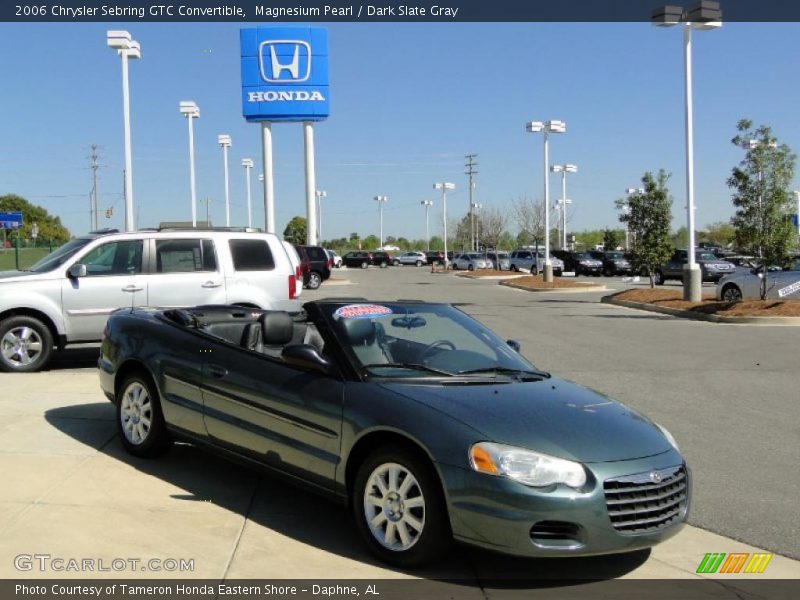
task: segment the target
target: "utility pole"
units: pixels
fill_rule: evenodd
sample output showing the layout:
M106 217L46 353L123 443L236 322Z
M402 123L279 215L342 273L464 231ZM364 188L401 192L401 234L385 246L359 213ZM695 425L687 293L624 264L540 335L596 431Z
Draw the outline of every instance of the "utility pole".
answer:
M210 228L210 203L212 202L212 198L207 197L201 200L200 199L200 203L205 203L206 207L206 226Z
M99 202L99 193L97 179L97 172L99 168L97 149L98 147L95 143L90 146L91 150L91 168L93 172L93 181L91 209L91 218L90 220L91 230L98 230L99 228L98 220Z
M475 227L474 215L473 206L474 208L473 195L474 187L473 176L478 173L474 168L479 164L473 160L477 157L477 154L469 154L465 155L466 162L465 167L468 169L464 172L469 178L469 211L470 219L471 241L471 250L476 251L476 243L474 231Z

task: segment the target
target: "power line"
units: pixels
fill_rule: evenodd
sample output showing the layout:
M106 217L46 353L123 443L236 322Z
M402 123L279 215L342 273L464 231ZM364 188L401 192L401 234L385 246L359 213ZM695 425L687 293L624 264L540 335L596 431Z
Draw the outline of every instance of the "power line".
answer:
M469 210L470 222L471 244L471 250L476 250L475 228L473 207L474 205L473 198L474 184L473 177L479 173L475 168L478 163L473 160L477 157L477 154L465 154L466 163L465 166L468 169L464 172L469 178Z

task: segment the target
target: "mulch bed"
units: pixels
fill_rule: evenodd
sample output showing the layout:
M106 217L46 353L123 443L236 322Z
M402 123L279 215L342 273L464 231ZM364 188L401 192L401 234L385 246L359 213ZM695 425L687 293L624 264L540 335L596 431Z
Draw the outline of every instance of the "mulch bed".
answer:
M577 282L572 280L559 277L555 277L553 282L544 282L542 274L538 275L522 277L508 280L512 285L533 289L551 289L582 288L602 286L602 283L593 283Z
M783 300L746 300L735 302L723 302L714 300L714 296L705 296L702 302L691 302L682 300L682 290L671 290L659 288L653 289L648 288L627 290L611 295L616 299L632 302L644 303L707 314L714 314L722 316L767 316L800 317L800 300L795 299Z

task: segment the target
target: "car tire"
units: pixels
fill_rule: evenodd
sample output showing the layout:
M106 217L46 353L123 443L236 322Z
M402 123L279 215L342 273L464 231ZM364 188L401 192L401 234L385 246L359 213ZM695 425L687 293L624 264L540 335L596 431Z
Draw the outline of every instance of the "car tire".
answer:
M321 285L323 280L321 275L317 271L312 271L309 275L308 282L306 287L311 290L317 290Z
M655 272L654 277L654 281L656 285L664 285L665 281L665 279L662 271L659 270Z
M51 331L43 322L36 318L28 316L12 316L0 322L0 370L8 372L32 372L40 370L46 366L52 357L54 346L53 337Z
M473 271L474 269L474 265L470 264L469 264L467 269L469 270L467 271Z
M366 261L362 261L360 265L360 268L365 269L368 267L368 263Z
M606 277L611 277L615 274L613 274L610 268L606 268L605 270L604 268L603 275Z
M352 508L358 530L369 548L374 554L387 563L404 568L415 567L440 559L452 542L446 505L440 482L433 467L425 458L402 447L390 446L376 450L360 466L355 478L352 499ZM413 480L403 493L403 484L410 476ZM382 493L378 480L387 488Z
M419 267L423 266L423 262L421 260L417 260L415 264L416 264L417 267Z
M401 264L399 260L394 260L392 264L394 265L392 266L400 266L400 264Z
M149 377L139 373L134 373L124 379L118 390L116 401L116 420L118 430L124 449L131 454L143 458L154 458L166 452L172 446L172 440L166 428L157 391Z
M517 272L518 270L516 266L517 265L511 264L509 270L513 272Z
M743 299L743 295L739 287L734 284L727 284L723 289L721 295L722 300L729 302L734 302L739 301Z

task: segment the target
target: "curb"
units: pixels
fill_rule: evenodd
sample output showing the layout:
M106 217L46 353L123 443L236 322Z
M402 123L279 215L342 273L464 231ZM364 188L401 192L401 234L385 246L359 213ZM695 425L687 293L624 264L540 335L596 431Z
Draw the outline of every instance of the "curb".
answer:
M527 276L526 274L506 275L482 276L478 275L474 275L466 273L456 273L456 276L476 280L485 280L489 281L494 280L506 280L515 279Z
M531 288L503 280L499 282L499 285L525 291L539 293L575 293L598 292L609 291L608 287L590 285L586 287L576 288Z
M800 317L772 317L744 316L740 317L734 316L725 316L699 313L695 311L659 306L651 304L614 299L613 296L603 296L600 303L604 303L639 310L664 314L687 319L717 323L771 326L800 326Z

